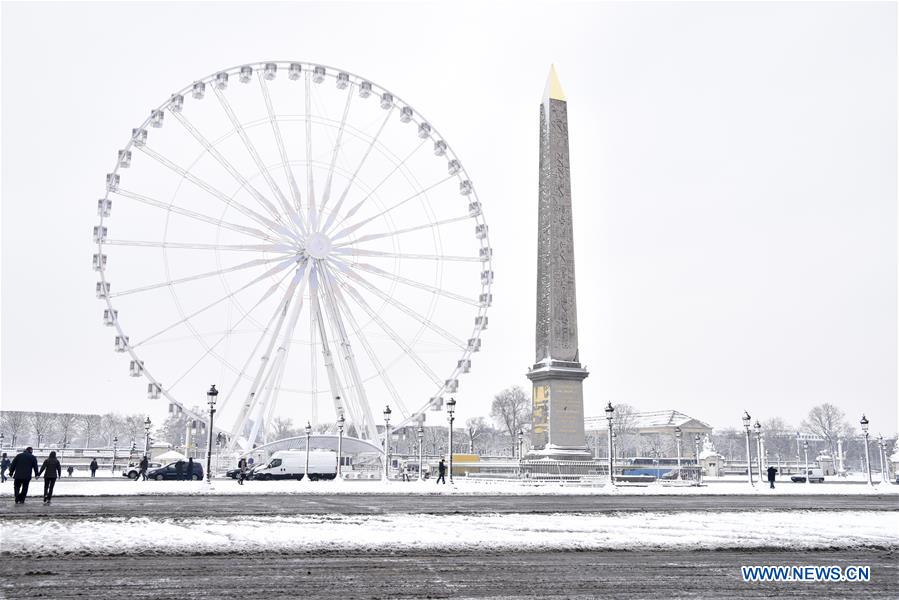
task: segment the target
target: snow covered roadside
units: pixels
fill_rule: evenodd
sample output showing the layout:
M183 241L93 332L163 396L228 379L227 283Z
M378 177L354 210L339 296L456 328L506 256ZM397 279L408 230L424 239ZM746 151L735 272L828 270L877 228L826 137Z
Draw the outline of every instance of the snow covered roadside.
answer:
M431 515L398 514L367 516L333 514L281 517L201 518L176 519L116 518L110 519L44 520L27 523L0 522L1 556L27 556L210 553L441 550L465 551L606 550L636 549L640 550L790 548L805 550L844 548L899 549L899 510L874 514L857 511L799 511L764 513L746 511L710 515L697 512L595 514L527 514Z
M153 481L71 480L62 477L57 483L54 493L55 497L72 496L210 495L383 494L436 495L651 495L770 495L785 496L817 494L836 495L896 495L899 502L899 485L881 484L870 487L864 484L838 483L811 484L777 483L774 490L769 489L766 483L752 488L747 483L731 482L711 482L702 486L655 483L643 486L620 485L613 488L599 482L595 485L582 485L457 478L454 485L437 485L432 481L419 482L345 481L322 481L314 482L292 481L248 481L242 486L230 479L215 480L211 486L203 482L173 481ZM0 486L0 498L12 496L12 484ZM35 481L31 490L40 490L40 482Z

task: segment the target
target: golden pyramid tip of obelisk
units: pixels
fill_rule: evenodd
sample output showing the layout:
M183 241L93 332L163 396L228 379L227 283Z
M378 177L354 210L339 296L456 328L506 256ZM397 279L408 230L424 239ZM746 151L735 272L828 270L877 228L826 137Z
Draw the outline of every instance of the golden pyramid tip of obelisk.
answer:
M551 67L547 81L544 96L545 99L553 99L563 101L567 101L558 78L554 65L551 65Z

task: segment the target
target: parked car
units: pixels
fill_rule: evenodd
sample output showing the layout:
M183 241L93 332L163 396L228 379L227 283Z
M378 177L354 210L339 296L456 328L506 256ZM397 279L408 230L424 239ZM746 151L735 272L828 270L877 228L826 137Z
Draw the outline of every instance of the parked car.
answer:
M819 468L811 468L801 474L791 476L791 482L802 483L806 482L806 476L808 476L808 481L811 483L823 483L824 479L823 470Z
M147 474L148 478L159 480L177 480L176 463L172 462L170 464L149 470ZM193 462L193 473L187 473L188 463L184 460L183 467L182 477L194 480L202 480L204 475L203 468L199 461Z
M139 473L140 469L139 464L135 463L131 463L129 466L122 471L122 476L127 477L130 479L135 480L141 475ZM158 462L150 462L148 465L148 471L158 468L162 466L162 464Z
M240 472L240 468L235 468L227 471L226 473L226 477L234 479L238 479ZM258 463L254 465L247 468L247 479L252 474L255 469L265 466L262 463Z
M301 480L304 476L306 465L306 451L293 449L275 452L267 464L253 468L250 478L254 480L292 479ZM336 452L328 450L309 450L309 481L323 479L334 479L336 475L337 460Z

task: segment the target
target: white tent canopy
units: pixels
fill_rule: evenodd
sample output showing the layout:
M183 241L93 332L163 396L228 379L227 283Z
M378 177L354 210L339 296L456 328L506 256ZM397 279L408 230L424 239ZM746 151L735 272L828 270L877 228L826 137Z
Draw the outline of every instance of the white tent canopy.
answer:
M185 460L188 458L186 456L174 450L171 450L166 452L155 457L156 461L164 463L169 462L180 460Z

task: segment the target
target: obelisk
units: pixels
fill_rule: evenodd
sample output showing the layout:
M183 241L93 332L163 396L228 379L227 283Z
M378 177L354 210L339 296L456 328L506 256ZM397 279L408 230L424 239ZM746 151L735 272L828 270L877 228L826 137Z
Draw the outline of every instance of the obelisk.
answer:
M547 456L557 458L590 458L585 439L582 382L589 374L579 363L569 155L568 138L567 103L553 66L549 74L540 111L540 133L536 337L535 363L527 375L533 385L533 420L531 456Z

